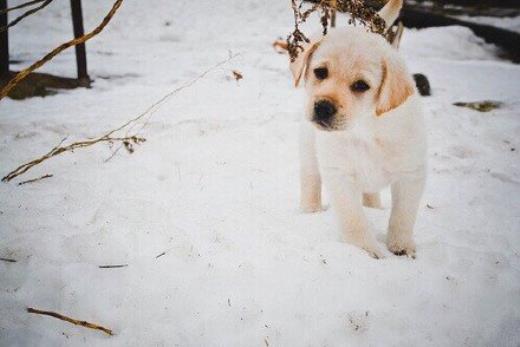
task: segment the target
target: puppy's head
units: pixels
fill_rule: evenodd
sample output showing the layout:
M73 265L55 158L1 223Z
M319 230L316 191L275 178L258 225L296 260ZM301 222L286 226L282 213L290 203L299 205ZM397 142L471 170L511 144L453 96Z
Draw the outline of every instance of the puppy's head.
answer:
M321 130L346 130L353 124L369 117L380 116L402 104L408 97L414 93L414 83L405 66L395 50L379 35L366 32L365 28L355 27L341 29L333 30L321 40L311 42L291 65L296 87L304 79L308 96L307 117Z

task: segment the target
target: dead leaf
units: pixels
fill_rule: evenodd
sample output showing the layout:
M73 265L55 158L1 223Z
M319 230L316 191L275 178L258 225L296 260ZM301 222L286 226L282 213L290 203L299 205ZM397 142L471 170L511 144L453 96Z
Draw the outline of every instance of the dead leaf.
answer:
M234 79L237 81L241 80L242 78L243 80L243 76L238 70L234 70L232 71Z
M465 107L481 112L488 112L498 108L503 104L499 102L486 100L487 101L467 102L455 102L453 105L461 107Z

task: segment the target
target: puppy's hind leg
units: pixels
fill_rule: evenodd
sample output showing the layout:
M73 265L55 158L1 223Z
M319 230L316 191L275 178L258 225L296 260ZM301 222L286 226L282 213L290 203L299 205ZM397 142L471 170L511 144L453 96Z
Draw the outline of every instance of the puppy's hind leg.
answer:
M322 210L321 199L321 179L318 164L315 142L315 130L310 123L304 121L300 128L300 208L303 212L308 213L318 212Z
M378 209L382 209L382 206L380 198L380 193L363 193L363 205L366 207Z

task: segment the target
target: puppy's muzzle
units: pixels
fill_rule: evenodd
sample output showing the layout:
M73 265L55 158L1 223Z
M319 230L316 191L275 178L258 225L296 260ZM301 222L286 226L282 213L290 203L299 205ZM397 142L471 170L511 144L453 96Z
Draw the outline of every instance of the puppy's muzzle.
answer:
M314 105L314 112L313 116L312 121L324 128L330 128L333 122L335 116L337 112L335 105L331 102L327 100L319 100Z

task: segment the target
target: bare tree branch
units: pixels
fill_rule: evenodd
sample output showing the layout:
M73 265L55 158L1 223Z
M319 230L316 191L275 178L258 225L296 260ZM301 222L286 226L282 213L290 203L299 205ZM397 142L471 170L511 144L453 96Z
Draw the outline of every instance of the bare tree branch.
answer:
M3 10L0 10L0 14L6 13L11 11L23 8L29 6L45 1L46 0L31 0L33 1L29 1L16 6L11 7Z
M37 314L50 316L61 320L66 321L72 324L77 325L96 330L99 330L111 336L113 335L112 330L96 324L85 321L81 321L52 311L47 311L31 308L27 308L27 312Z
M24 181L18 183L18 187L19 186L26 184L32 183L48 178L53 177L53 175L51 174L47 174L37 178L31 179Z
M41 157L33 160L20 166L1 179L2 181L7 182L31 169L33 167L50 158L58 155L65 152L69 151L71 152L77 149L82 148L89 147L97 143L102 142L107 142L111 143L120 141L121 142L125 142L129 144L133 143L138 144L146 141L144 138L135 136L123 137L112 137L108 135L104 135L94 139L86 140L75 142L66 146L58 146L52 149L47 153Z
M17 261L17 260L10 258L0 257L0 261L2 261L12 263L16 263Z
M27 11L12 21L6 26L0 27L0 33L4 32L5 31L10 27L14 26L15 25L25 18L35 13L44 8L54 0L45 0L41 5L37 7ZM9 8L7 11L10 10Z
M2 182L8 182L14 178L26 172L35 166L46 160L63 153L81 148L89 147L97 143L107 143L120 142L130 152L134 151L132 145L143 143L145 139L136 135L120 137L114 137L113 134L130 126L133 127L137 121L150 114L150 118L157 109L171 97L182 90L191 86L204 77L210 72L225 64L237 56L239 54L231 54L228 58L214 65L203 72L193 79L185 83L164 95L150 106L144 111L135 117L127 121L120 126L114 129L109 131L103 135L93 139L89 139L76 142L63 146L64 139L56 146L44 155L38 158L21 165L2 178ZM149 119L148 119L137 132L141 131L146 125Z

